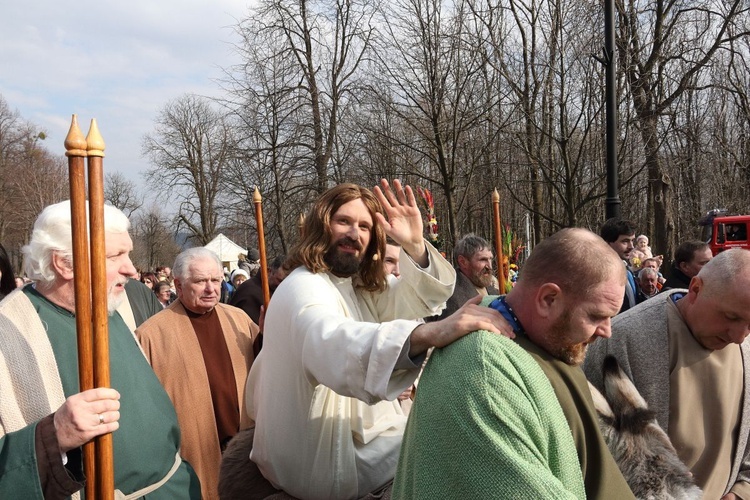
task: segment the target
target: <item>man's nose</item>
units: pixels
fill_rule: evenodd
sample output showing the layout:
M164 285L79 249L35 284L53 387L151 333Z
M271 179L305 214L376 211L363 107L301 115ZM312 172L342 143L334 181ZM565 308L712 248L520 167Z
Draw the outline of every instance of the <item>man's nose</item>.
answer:
M351 224L353 225L350 225L346 234L349 238L355 240L359 240L359 236L360 232L359 227L355 224Z
M611 320L607 319L605 323L599 326L596 331L595 335L604 338L611 338Z
M132 262L129 256L128 258L127 256L126 261L120 271L121 274L132 278L136 277L137 271Z
M750 333L750 324L742 324L730 329L729 334L731 341L737 344L741 344Z

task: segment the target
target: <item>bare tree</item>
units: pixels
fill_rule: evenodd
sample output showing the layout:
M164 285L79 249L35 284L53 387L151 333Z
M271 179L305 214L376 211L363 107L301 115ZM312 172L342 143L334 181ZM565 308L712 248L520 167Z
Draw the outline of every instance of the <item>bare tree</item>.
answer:
M298 140L312 160L316 191L321 194L328 186L329 163L336 138L340 114L356 87L358 68L369 48L373 31L371 24L373 9L370 2L355 0L336 0L330 4L319 4L306 0L264 0L238 28L244 41L243 53L250 54L248 43L261 48L268 60L293 62L293 66L287 68L282 78L274 73L273 88L281 94L294 92L300 113L296 117L302 127ZM257 65L257 50L249 60ZM251 78L247 88L255 86L256 80ZM244 72L240 75L244 79L251 75ZM291 74L296 78L293 82L288 79Z
M185 227L194 241L203 246L216 236L220 207L220 191L224 173L234 154L235 142L232 131L225 117L211 107L208 101L194 95L184 95L166 105L157 118L155 134L144 137L143 151L155 165L146 174L146 180L168 187L168 196L180 202L177 213L178 228Z
M36 126L22 119L18 112L12 111L5 100L0 95L0 239L13 258L18 260L18 250L28 239L34 221L43 208L50 204L62 201L68 197L68 180L67 169L64 157L51 154L42 144L47 135Z
M649 201L654 210L653 245L655 252L671 255L675 243L675 226L674 181L661 155L665 128L669 128L674 121L671 115L675 103L686 91L703 89L708 83L704 70L716 57L718 51L731 48L732 41L748 36L748 7L746 2L739 0L716 2L709 0L684 3L677 0L624 0L617 3L618 24L617 45L620 64L628 83L629 99L634 109L649 181Z
M104 192L104 197L106 202L119 209L129 218L143 205L145 196L143 193L139 194L137 186L133 181L126 179L122 173L118 172L110 172L105 175Z
M494 146L499 127L488 127L489 121L497 119L499 95L494 95L488 102L485 97L481 71L485 63L481 53L466 42L467 34L465 3L460 1L451 13L440 0L404 0L390 3L383 10L382 21L384 34L376 52L378 61L373 87L379 98L380 114L397 116L400 123L394 128L368 128L371 132L383 136L379 141L392 145L391 151L409 151L401 160L405 170L423 183L437 187L444 202L448 230L444 232L447 245L451 249L460 234L458 218L477 170L484 160L486 151ZM489 204L489 189L485 189L485 201Z
M161 206L156 201L133 218L132 225L134 247L132 255L132 260L137 268L143 270L153 270L160 265L171 265L180 249L175 240L174 235L170 227L170 220L164 216Z

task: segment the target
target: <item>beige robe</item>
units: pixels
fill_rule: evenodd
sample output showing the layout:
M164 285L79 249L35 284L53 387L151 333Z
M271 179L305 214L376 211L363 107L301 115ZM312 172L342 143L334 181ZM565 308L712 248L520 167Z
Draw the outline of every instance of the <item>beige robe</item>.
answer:
M200 345L185 309L178 300L143 324L136 332L145 353L155 372L175 406L182 435L181 456L191 464L200 478L203 499L218 499L218 482L221 458L221 453L207 373ZM245 397L245 384L248 372L254 359L252 348L253 341L258 333L258 328L242 310L220 303L216 306L221 326L232 362L237 387L240 415L240 430L252 425L246 410Z

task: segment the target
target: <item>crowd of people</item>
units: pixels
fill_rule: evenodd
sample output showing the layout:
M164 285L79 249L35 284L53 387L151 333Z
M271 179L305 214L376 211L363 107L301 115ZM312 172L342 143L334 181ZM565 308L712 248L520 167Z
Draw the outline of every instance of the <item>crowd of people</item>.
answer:
M744 361L750 354L750 251L732 248L713 257L707 244L692 240L679 245L665 280L662 260L629 220L607 219L597 233L578 228L563 229L539 243L521 267L510 293L498 296L492 245L478 234L463 235L449 261L423 238L423 219L410 186L383 181L371 190L350 183L332 187L317 199L304 220L300 239L287 254L274 257L263 274L256 250L240 255L233 271L206 247L181 251L172 266L138 271L130 260L129 222L122 212L107 205L104 215L112 387L79 390L70 202L50 205L39 216L23 252L26 283L18 287L4 249L0 247L0 382L0 498L62 498L79 495L85 481L82 445L99 435L113 433L116 494L124 498L179 499L598 498L633 498L643 487L601 430L602 414L589 383L607 395L602 369L613 357L632 382L683 463L706 498L750 498L750 373ZM266 311L264 287L273 295Z

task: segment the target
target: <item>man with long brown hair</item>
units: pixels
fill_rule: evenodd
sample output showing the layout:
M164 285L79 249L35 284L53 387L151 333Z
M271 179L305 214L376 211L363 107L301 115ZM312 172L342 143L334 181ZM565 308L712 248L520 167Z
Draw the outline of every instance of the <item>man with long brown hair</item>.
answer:
M455 270L423 237L422 218L410 187L384 181L373 192L350 183L331 188L318 199L305 220L301 239L291 252L285 266L292 272L277 288L266 315L264 347L251 370L248 381L249 414L257 421L251 459L273 486L301 499L356 499L387 490L393 478L406 419L396 399L416 378L427 348L442 347L477 328L497 333L510 329L497 311L477 306L478 300L471 301L447 319L425 325L417 319L439 313L454 288ZM401 279L386 275L383 263L387 235L401 246Z

